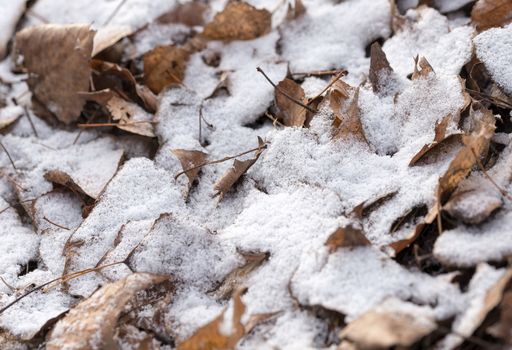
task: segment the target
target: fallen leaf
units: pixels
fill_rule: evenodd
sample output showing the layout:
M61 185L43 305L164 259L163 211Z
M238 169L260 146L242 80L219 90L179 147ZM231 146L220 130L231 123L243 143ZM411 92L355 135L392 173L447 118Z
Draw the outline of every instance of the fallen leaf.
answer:
M462 192L455 192L450 198L447 203L443 205L443 211L446 211L452 217L465 223L474 225L479 224L488 218L493 212L502 207L503 201L499 192L495 193L491 193L479 188L475 188L473 189L467 189ZM478 206L474 204L478 202Z
M241 319L245 311L245 306L241 299L241 295L245 290L242 289L235 292L233 296L233 312L231 328L229 334L224 334L226 333L223 329L225 310L211 322L200 328L190 337L178 345L177 350L223 350L234 349L239 340L242 338L245 333L245 328L241 321Z
M264 149L265 144L263 140L258 137L259 148L256 152L256 154L254 158L242 161L235 159L232 167L227 170L224 174L214 185L214 190L218 192L215 194L220 194L221 200L224 196L232 187L247 171L259 158L261 154Z
M371 46L370 64L369 79L372 85L373 91L376 93L382 93L384 88L389 80L393 70L390 65L383 50L378 42L374 42Z
M437 216L438 210L437 206L433 206L429 211L423 220L415 226L413 230L404 238L390 244L389 246L394 250L395 254L399 253L411 245L420 235L425 228L427 226L433 223Z
M139 292L150 289L156 285L164 285L169 283L169 277L145 273L135 273L115 282L105 285L87 299L83 301L74 308L61 320L55 326L51 332L46 346L48 350L55 350L64 348L80 350L115 348L113 336L120 316L127 309L127 305L131 303Z
M202 35L207 38L213 40L224 40L228 41L237 40L251 40L263 35L271 30L271 13L264 9L258 9L244 2L235 1L228 3L224 10L216 14L213 20L205 26Z
M325 243L330 253L332 253L340 248L350 248L371 245L370 241L366 238L362 230L353 226L351 223L347 226L338 228L335 232L331 234Z
M208 6L203 3L199 1L193 1L183 4L179 4L173 9L169 12L164 14L157 18L157 22L164 24L180 23L191 27L204 25L204 15L207 9L208 11Z
M433 332L437 326L433 319L427 317L422 315L416 315L412 311L408 312L405 308L396 310L386 309L382 310L378 308L366 312L350 323L340 332L340 339L349 341L355 344L357 349L383 349L409 347L422 338Z
M113 45L120 40L127 36L131 35L135 31L129 26L108 26L104 27L100 27L96 33L94 37L93 44L92 57L96 56L97 54Z
M291 21L296 19L300 17L306 13L306 9L304 5L301 0L295 0L294 4L293 6L291 2L287 4L289 5L288 6L286 18L287 21Z
M29 72L29 76L27 82L33 95L33 101L43 107L48 115L52 115L68 125L78 119L85 101L77 92L89 92L89 87L91 71L89 64L93 47L94 32L88 25L54 25L50 24L26 28L16 34L15 51L17 58Z
M246 322L245 327L245 332L247 333L251 332L254 328L260 324L270 320L274 318L278 315L282 313L278 311L276 312L263 313L259 314L251 315L248 321Z
M106 107L111 114L114 121L119 121L115 125L117 128L136 134L149 137L155 137L153 122L153 116L145 111L137 105L116 96L113 96L107 103Z
M425 57L420 57L416 56L414 60L415 62L414 70L411 80L415 80L419 78L424 78L428 77L431 73L435 73L432 67Z
M503 295L501 302L498 306L499 314L499 318L498 322L487 328L487 332L493 336L501 339L508 344L512 344L512 293L509 286L505 287L508 289Z
M292 126L301 127L305 124L307 110L290 99L280 92L278 90L282 91L294 99L303 103L306 104L307 102L304 91L301 86L290 79L287 78L278 83L277 88L274 93L275 103L278 110L279 111L278 116L285 126Z
M357 88L354 93L346 112L334 111L335 115L335 123L334 138L346 139L352 137L367 144L367 141L360 118L360 112L358 104L359 92L359 88Z
M222 282L220 286L216 288L215 293L214 293L217 299L224 299L228 298L232 295L233 291L237 290L241 285L249 274L260 266L264 262L269 258L270 254L265 252L259 253L243 253L242 251L241 255L245 258L245 263L241 266L236 268L228 274Z
M206 161L208 155L203 152L195 150L174 149L170 151L177 157L180 162L181 166L184 171L188 169L196 167L202 164ZM199 173L200 168L196 168L185 173L188 179L189 183L188 188L191 188Z
M478 30L481 31L492 27L503 26L511 22L512 20L512 2L509 0L478 0L471 10L471 17L473 24L475 24Z
M187 62L189 58L190 52L182 48L172 45L165 46L159 46L144 55L144 83L151 91L157 94L161 92L166 86L173 84L179 84L183 81Z

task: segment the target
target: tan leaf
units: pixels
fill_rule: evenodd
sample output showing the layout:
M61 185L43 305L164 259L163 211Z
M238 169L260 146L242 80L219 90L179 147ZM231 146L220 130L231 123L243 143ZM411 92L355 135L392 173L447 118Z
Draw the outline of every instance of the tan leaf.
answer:
M199 1L192 1L184 4L179 4L173 9L169 12L164 14L157 18L158 22L163 24L180 23L191 27L204 25L204 14L209 7L203 3Z
M420 57L416 56L414 60L415 62L414 71L412 76L412 80L415 80L419 78L424 78L428 77L431 73L435 72L434 71L432 67L425 57Z
M287 21L291 21L296 19L300 17L306 13L306 9L304 5L301 0L295 0L295 2L293 6L291 2L288 5L287 13L286 18Z
M190 337L176 347L179 350L223 350L234 349L239 340L242 338L245 333L245 326L240 322L246 308L241 299L241 296L244 290L237 290L233 296L233 312L231 328L231 332L227 334L221 329L223 326L225 310L217 317L212 321L199 329Z
M479 31L481 31L491 27L504 26L512 21L512 2L509 0L478 0L473 7L471 14L472 21L476 26Z
M429 153L435 150L440 148L441 143L446 144L450 144L461 140L461 134L452 134L446 137L446 130L449 123L452 119L452 115L446 115L441 121L436 123L435 130L435 136L433 142L429 144L424 145L420 151L410 160L409 166L414 166Z
M278 84L274 94L275 102L277 108L279 112L278 116L282 121L285 126L291 126L302 127L306 120L307 110L287 97L282 93L277 90L279 89L294 99L303 103L306 104L307 102L304 91L301 86L290 79L287 78L278 83Z
M29 73L27 82L33 94L33 100L46 109L48 115L53 115L59 120L67 124L74 122L78 119L85 101L77 92L88 92L91 72L89 64L93 47L94 31L86 25L43 25L24 29L16 35L15 52Z
M114 95L107 103L106 107L112 115L114 121L118 121L115 126L120 129L136 134L149 137L155 137L153 123L153 115L149 114L136 104L127 101Z
M233 185L239 181L239 180L247 171L258 159L264 149L265 144L262 139L258 137L259 147L254 158L242 161L235 159L232 167L227 170L224 174L214 185L214 189L219 195L220 193L221 200L227 192L231 189Z
M144 55L144 83L151 91L157 94L161 92L166 86L173 84L178 84L183 81L187 62L189 58L190 52L182 48L172 45L165 46L159 46Z
M91 350L111 348L115 348L113 337L119 318L139 292L150 289L155 286L168 283L169 277L145 273L135 273L115 282L105 285L87 299L83 301L70 311L63 319L58 322L51 332L47 344L47 350L53 350L62 349Z
M93 44L92 57L96 56L97 54L113 45L120 40L127 36L131 35L135 31L129 26L108 26L99 28L94 37Z
M198 168L190 170L185 173L188 179L189 183L189 189L191 188L198 175L200 170L199 166L205 162L207 158L207 154L203 152L195 150L174 149L170 151L177 157L180 162L181 166L184 171L191 168L198 167Z
M408 312L404 310L381 310L377 309L368 311L347 325L340 333L340 338L345 339L355 344L358 349L383 349L409 347L425 336L433 332L437 326L433 320L424 316L415 315L412 311Z
M346 139L352 137L367 144L367 141L360 118L360 112L358 104L359 92L359 88L357 88L347 109L345 113L337 111L334 111L335 115L335 124L334 137L337 138ZM340 126L336 128L336 123Z
M351 223L347 226L338 228L335 232L331 234L325 243L330 253L335 251L340 248L350 248L362 246L367 246L371 244L369 240L365 236L361 229L354 227Z
M370 67L369 75L369 79L372 85L373 91L376 93L381 93L383 89L393 70L390 65L383 50L378 42L374 42L371 46Z
M224 299L228 298L232 295L233 291L237 290L245 280L248 275L253 271L258 268L261 264L267 260L270 254L265 252L261 253L243 253L242 251L241 255L245 258L245 263L241 266L236 268L228 274L219 287L215 291L215 296L219 299Z
M258 9L244 2L237 1L228 3L224 10L216 14L212 22L208 23L203 30L203 36L212 40L224 40L228 41L237 40L249 40L254 39L267 33L271 30L271 13L264 9Z

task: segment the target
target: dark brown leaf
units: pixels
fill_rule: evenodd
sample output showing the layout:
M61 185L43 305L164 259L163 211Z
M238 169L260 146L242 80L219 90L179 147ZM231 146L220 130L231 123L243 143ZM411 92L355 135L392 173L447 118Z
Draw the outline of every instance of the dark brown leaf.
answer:
M295 0L295 2L293 6L291 2L288 5L287 15L286 16L286 20L291 21L296 19L300 17L306 13L306 9L304 5L301 0Z
M430 74L434 72L432 67L425 57L417 57L419 56L415 57L415 62L414 71L412 76L412 80L415 80L419 78L425 78L429 76Z
M185 173L188 179L189 183L189 189L191 188L199 173L200 169L198 166L202 164L206 161L208 155L203 152L195 150L174 149L170 151L177 157L180 162L181 166L184 171L191 168L198 167L198 168L190 170Z
M491 27L504 26L512 21L512 1L508 0L478 0L476 4L473 7L471 14L472 21L480 32L481 31Z
M237 40L252 40L269 32L271 28L271 13L264 9L260 10L244 2L237 1L228 3L224 10L216 14L212 22L208 23L205 27L203 32L203 36L212 40L224 40L228 41Z
M144 55L144 83L151 91L157 94L161 92L166 86L173 84L178 84L183 81L187 62L190 54L188 50L172 45L168 45L166 46L159 46Z
M362 246L367 246L371 244L369 240L365 236L361 229L354 227L351 223L347 226L338 228L335 232L331 234L325 243L330 253L335 251L340 248L350 248Z
M306 104L307 102L304 91L301 86L290 79L286 78L277 85L278 89L276 89L274 95L276 106L279 112L278 116L285 126L291 126L302 127L306 120L307 110L287 97L282 93L277 90L279 89L294 99L303 103Z
M204 14L209 7L202 2L198 1L193 1L186 3L182 4L178 4L174 9L169 12L164 14L157 18L158 22L163 24L180 23L191 27L204 25Z
M29 74L27 82L35 100L39 106L46 109L45 115L54 115L59 121L69 124L78 119L85 101L78 93L89 91L89 86L91 71L89 63L93 47L94 32L88 25L43 25L24 29L16 35L15 52L22 60L24 67L28 70Z

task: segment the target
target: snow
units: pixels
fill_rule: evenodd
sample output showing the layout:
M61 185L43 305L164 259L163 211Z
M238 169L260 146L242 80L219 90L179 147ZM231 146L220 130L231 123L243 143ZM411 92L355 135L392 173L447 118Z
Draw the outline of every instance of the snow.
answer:
M476 50L477 57L483 62L487 70L493 79L500 87L504 89L507 94L512 94L512 68L510 64L510 58L512 55L512 24L511 24L503 28L493 28L483 32L476 36L474 41Z
M0 19L0 60L4 57L6 53L7 45L13 34L18 20L23 14L25 10L25 6L26 0L0 0L0 7L2 10L2 16Z

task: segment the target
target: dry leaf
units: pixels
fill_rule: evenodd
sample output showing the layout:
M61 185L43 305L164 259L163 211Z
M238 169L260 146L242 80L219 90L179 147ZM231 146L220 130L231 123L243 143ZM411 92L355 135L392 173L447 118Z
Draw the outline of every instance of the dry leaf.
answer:
M331 234L325 243L330 253L332 253L340 248L350 248L371 245L370 241L366 238L362 230L353 226L351 223L347 226L338 228L335 232Z
M512 1L508 0L478 0L473 7L471 14L472 21L476 26L479 31L481 31L491 27L504 26L512 21Z
M434 72L432 67L425 57L420 57L420 59L417 55L414 60L415 62L414 71L412 76L412 80L415 80L419 78L425 78L429 76L430 74ZM419 65L419 70L418 68Z
M492 213L503 205L503 201L499 192L495 193L490 193L483 189L476 188L457 193L457 191L452 195L447 203L443 205L443 210L450 214L454 218L460 220L465 223L475 225L480 223L489 217ZM479 203L475 207L474 203ZM472 208L468 211L468 206Z
M304 91L301 86L290 79L287 78L278 83L277 88L274 93L275 103L279 112L278 116L282 121L285 126L292 126L301 127L305 124L307 110L287 97L282 93L277 90L279 89L294 99L303 103L306 104L307 102Z
M224 299L228 298L232 295L233 291L237 290L241 285L249 274L260 266L263 262L267 260L270 254L265 252L261 253L243 253L242 251L241 255L245 258L245 262L242 266L238 267L229 273L219 287L215 291L215 295L217 299Z
M494 336L494 337L503 339L507 344L512 344L512 293L509 286L507 286L508 291L504 293L501 301L498 307L499 313L500 314L498 322L487 329L487 332Z
M400 310L381 310L377 309L368 311L347 325L340 333L340 338L345 339L355 344L358 349L387 349L397 347L409 347L422 338L431 333L435 330L437 326L433 320L424 316L418 316L413 313Z
M249 40L254 39L265 34L271 30L271 13L264 9L260 10L244 2L237 1L228 3L224 10L216 14L212 22L208 23L205 27L203 32L203 36L212 40L224 40L228 41L237 40Z
M436 218L438 213L438 209L437 206L433 206L429 211L423 220L423 221L416 225L415 227L408 236L402 239L392 243L389 245L394 251L396 255L411 245L419 236L423 230L426 226L432 224Z
M439 149L441 144L446 144L458 143L461 139L461 134L452 134L446 137L446 130L449 123L453 118L450 114L441 120L441 122L436 122L435 131L435 135L434 140L432 143L424 145L420 151L410 160L409 166L414 166L428 154L434 150Z
M347 109L345 113L338 111L334 111L335 115L335 124L334 137L337 138L346 139L352 137L367 144L367 141L360 118L360 112L358 104L359 92L359 88L357 88ZM335 126L340 125L337 127Z
M232 167L226 171L222 177L214 184L214 190L218 192L215 194L220 194L221 200L224 196L232 187L247 171L258 159L264 149L265 145L264 141L258 137L259 148L256 152L255 158L242 161L235 159Z
M118 121L115 126L120 129L136 134L149 137L155 137L153 122L153 116L145 111L137 105L116 96L113 96L107 103L106 107L112 115L114 121Z
M125 278L104 286L87 299L83 301L70 311L63 319L58 322L51 332L47 344L47 350L67 349L88 350L115 348L113 337L118 320L121 315L127 308L127 304L131 303L139 292L149 289L157 285L164 285L168 283L169 277L145 273L134 273Z
M295 0L293 7L291 3L288 4L288 8L286 18L287 21L291 21L296 19L300 17L306 13L306 9L304 5L301 0Z
M194 1L182 4L178 4L176 8L175 8L169 12L164 14L157 18L157 22L164 24L179 23L192 27L196 26L200 26L204 25L204 15L207 9L208 11L208 6L203 3L199 1Z
M273 312L251 315L248 321L246 322L245 327L245 332L247 333L251 332L254 328L260 324L270 320L277 316L278 315L282 313L278 311L279 312Z
M129 26L108 26L99 28L94 37L93 44L92 57L96 56L97 54L113 45L125 37L130 35L135 31Z
M18 57L17 61L21 60L29 73L27 82L33 94L33 100L46 110L47 115L53 115L59 120L67 124L74 122L78 119L85 101L77 92L88 92L91 72L89 64L93 47L94 31L86 25L43 25L24 29L16 35L15 52Z
M369 79L372 85L373 91L376 93L382 93L386 83L393 71L389 63L383 50L378 42L374 42L371 46L370 67L369 75Z
M157 94L161 92L166 86L173 84L178 84L183 81L187 62L189 58L190 52L182 48L171 45L159 46L144 55L144 83L151 91Z
M238 290L233 296L233 314L230 334L225 334L225 331L222 330L223 326L225 310L211 322L197 330L193 335L177 346L177 350L223 350L234 349L239 340L242 338L245 333L245 328L241 321L241 319L245 311L245 306L241 300L241 296L244 290Z
M191 188L198 175L200 170L199 166L205 162L207 158L207 154L203 152L195 150L174 149L170 151L177 157L180 162L181 166L184 171L191 168L198 167L198 168L188 171L184 174L188 177L189 184L188 188Z

